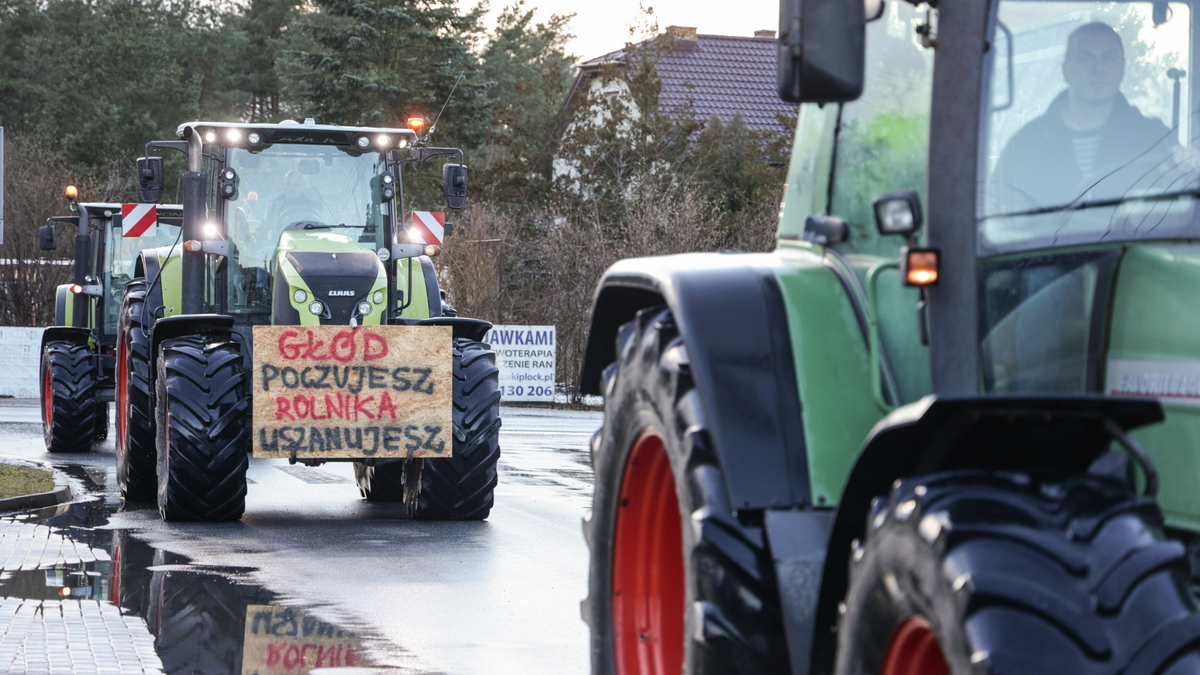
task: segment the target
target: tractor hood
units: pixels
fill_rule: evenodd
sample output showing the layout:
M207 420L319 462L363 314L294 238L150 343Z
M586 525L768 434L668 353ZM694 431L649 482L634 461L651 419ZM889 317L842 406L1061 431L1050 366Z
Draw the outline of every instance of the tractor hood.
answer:
M352 319L358 324L379 324L385 308L386 292L386 272L383 264L376 255L348 236L326 230L295 230L283 232L275 258L278 273L275 277L274 324L299 324L348 325ZM319 315L311 311L315 300L324 305ZM371 312L362 314L358 308L364 301L370 305Z

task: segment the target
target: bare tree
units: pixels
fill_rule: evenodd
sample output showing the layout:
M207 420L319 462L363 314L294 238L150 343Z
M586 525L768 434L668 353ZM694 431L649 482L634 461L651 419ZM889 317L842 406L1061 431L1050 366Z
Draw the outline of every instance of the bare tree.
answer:
M33 137L14 135L8 137L5 176L5 237L0 252L0 325L21 326L47 326L53 324L55 288L60 284L69 283L73 273L74 228L59 226L59 250L46 252L39 250L37 238L38 227L44 225L50 216L70 214L62 189L75 178L74 172L58 158L52 146ZM81 202L89 195L100 196L101 187L79 183Z

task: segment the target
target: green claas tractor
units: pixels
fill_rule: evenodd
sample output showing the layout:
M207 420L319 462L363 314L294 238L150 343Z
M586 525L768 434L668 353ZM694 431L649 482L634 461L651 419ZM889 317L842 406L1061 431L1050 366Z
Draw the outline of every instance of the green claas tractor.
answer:
M151 155L151 149L183 152L188 168L181 178L182 221L177 244L141 250L125 290L116 326L117 479L124 499L156 501L164 520L237 520L244 511L249 455L283 458L313 466L328 461L353 461L359 489L368 501L403 501L411 517L431 519L483 519L492 506L498 456L499 394L494 352L480 341L490 323L461 317L445 302L431 260L453 227L439 218L431 228L408 227L403 179L417 164L439 157L459 160L442 166L442 192L451 209L463 208L467 178L461 150L435 147L411 129L339 127L307 121L272 124L185 123L178 128L179 141L152 141L137 165L142 202L157 202L165 184L163 157ZM442 395L445 425L407 422L400 398ZM373 360L390 351L390 358L418 358L417 341L442 336L429 368ZM344 421L383 420L388 412L390 426L330 428L330 417Z
M45 330L42 337L40 376L44 434L47 452L89 452L94 442L108 438L108 403L113 401L115 388L114 365L118 313L125 286L129 280L137 253L143 246L168 244L176 238L180 223L180 207L164 205L159 207L160 230L150 237L127 237L122 222L122 205L110 203L76 203L77 190L71 185L66 192L72 208L78 215L53 217L48 224L38 229L41 250L56 250L58 246L56 223L69 223L77 228L73 282L56 288L54 325Z
M595 673L996 674L1200 673L1200 616L1194 591L1200 536L1200 88L1189 84L1200 69L1200 5L1175 1L949 0L928 4L853 0L783 0L777 81L783 99L801 103L774 253L698 254L621 261L606 271L597 290L582 376L583 391L605 396L605 420L593 443L594 505L583 527L591 552L590 594L583 604Z

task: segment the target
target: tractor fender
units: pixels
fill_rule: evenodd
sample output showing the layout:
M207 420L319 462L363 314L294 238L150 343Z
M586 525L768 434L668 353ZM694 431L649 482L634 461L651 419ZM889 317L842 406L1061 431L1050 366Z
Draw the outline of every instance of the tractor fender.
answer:
M413 325L423 325L446 326L453 327L453 338L464 338L481 343L494 324L484 320L462 317L436 317L434 318L416 320Z
M828 543L821 551L792 551L791 556L802 561L824 556L820 595L813 622L796 628L814 627L812 672L832 672L836 647L837 606L846 593L849 571L848 558L853 540L863 538L872 498L886 496L897 479L946 471L975 469L992 471L1045 472L1064 476L1083 474L1110 446L1113 439L1104 426L1108 420L1124 431L1164 420L1158 400L1096 396L1009 397L1003 396L944 398L929 396L893 411L873 427L852 469L828 533ZM774 547L776 533L782 535L808 524L809 545L819 540L822 532L804 519L802 512L776 514L776 523L767 515L768 534ZM780 574L781 596L788 598L788 579ZM777 569L788 551L774 551Z
M597 290L581 376L581 390L588 394L601 394L601 372L616 360L616 336L619 328L644 308L666 304L671 310L688 354L688 368L697 390L734 509L758 509L808 504L810 500L808 469L787 316L775 271L781 262L770 254L711 253L622 260L605 271Z
M43 332L41 338L41 347L44 348L47 342L54 341L67 341L84 346L88 346L93 336L91 329L78 327L60 325L46 328Z
M158 319L153 324L151 335L151 361L156 361L160 344L165 340L185 335L198 334L205 334L225 336L240 342L234 335L234 326L235 320L233 316L214 314L194 314L188 315L170 316ZM156 372L153 362L151 372Z

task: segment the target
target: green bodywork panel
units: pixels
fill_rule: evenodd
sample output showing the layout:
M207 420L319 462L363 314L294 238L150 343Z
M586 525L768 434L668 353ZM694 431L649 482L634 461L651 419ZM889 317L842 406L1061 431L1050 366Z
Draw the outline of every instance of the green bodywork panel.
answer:
M407 258L397 262L396 288L402 295L398 296L410 303L398 315L404 318L427 318L431 316L428 298L428 291L423 267L428 259L418 258ZM411 270L411 288L409 284Z
M280 282L288 284L288 300L300 316L300 325L320 325L320 318L308 311L308 304L316 295L308 284L287 258L289 252L347 254L369 254L377 261L378 275L368 294L368 298L376 291L384 291L385 302L375 306L374 310L363 318L362 325L380 325L385 308L387 287L386 270L374 253L349 237L337 232L296 230L282 232L274 259L275 268L271 272L273 291ZM297 290L305 291L304 302L297 302L294 295Z
M1158 499L1169 525L1200 531L1200 397L1196 397L1200 367L1200 314L1197 310L1197 291L1200 287L1200 245L1141 245L1128 248L1120 264L1112 302L1107 359L1109 370L1106 391L1120 394L1137 387L1114 381L1113 359L1135 363L1133 371L1162 376L1157 381L1143 382L1143 395L1154 395L1163 386L1171 387L1177 395L1161 398L1166 417L1166 422L1137 430L1133 434L1156 462L1161 482ZM1173 375L1179 378L1173 384L1163 379Z
M799 395L813 502L819 505L837 505L849 474L870 430L890 409L879 391L878 352L872 352L871 344L882 344L895 377L901 403L911 402L929 392L928 350L920 344L916 315L916 293L900 286L894 262L862 255L848 260L850 270L863 281L872 280L875 303L871 303L876 336L866 340L846 288L830 266L840 263L829 259L822 247L783 240L775 253L783 264L775 268L787 313Z
M163 316L173 316L181 313L182 301L182 267L181 260L182 246L163 246L153 249L149 249L157 254L160 267L157 272L147 270L147 284L153 284L157 273L158 282L162 294L163 310Z

